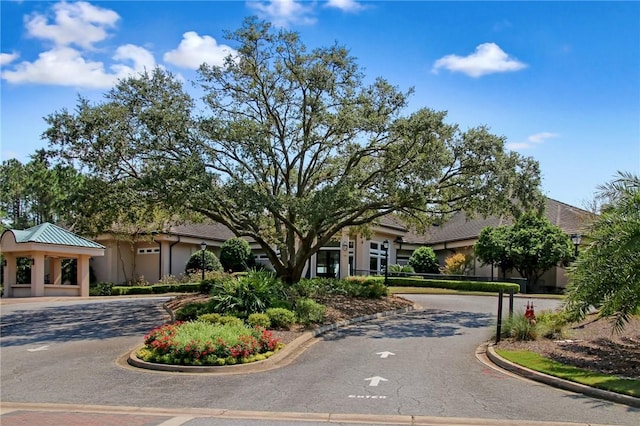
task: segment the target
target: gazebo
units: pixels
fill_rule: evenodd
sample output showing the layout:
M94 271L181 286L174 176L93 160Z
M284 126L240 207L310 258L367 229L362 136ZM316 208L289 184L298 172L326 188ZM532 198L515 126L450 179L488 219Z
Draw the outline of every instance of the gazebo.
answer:
M90 280L89 265L91 256L103 256L105 247L97 243L74 234L50 223L44 223L25 230L5 230L0 238L0 251L4 258L4 293L3 297L76 296L88 297ZM77 259L77 284L73 285L62 282L62 259ZM30 283L17 283L18 258L28 258L31 264L31 276Z

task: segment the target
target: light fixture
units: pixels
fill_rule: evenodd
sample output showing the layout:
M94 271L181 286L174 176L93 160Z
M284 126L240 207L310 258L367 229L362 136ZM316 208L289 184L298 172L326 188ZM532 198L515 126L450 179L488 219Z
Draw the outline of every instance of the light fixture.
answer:
M397 236L394 241L394 243L395 243L399 246L399 250L402 250L402 245L404 241L402 236Z
M201 249L201 261L202 277L202 281L204 281L205 277L205 251L207 247L207 245L203 240L200 245Z
M577 257L578 255L578 246L580 245L581 241L581 234L577 233L573 233L575 234L571 234L570 239L571 237L572 242L574 245L574 257Z
M348 242L344 241L342 243L342 249L343 251L347 251L349 247L349 246Z

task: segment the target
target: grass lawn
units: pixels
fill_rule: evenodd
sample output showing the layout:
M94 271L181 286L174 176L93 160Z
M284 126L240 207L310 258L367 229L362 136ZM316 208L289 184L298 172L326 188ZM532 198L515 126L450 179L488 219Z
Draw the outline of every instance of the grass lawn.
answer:
M536 353L528 351L513 351L496 349L496 352L502 357L510 361L533 370L596 388L636 397L640 397L640 380L632 379L626 379L615 376L608 375L562 364L541 356Z

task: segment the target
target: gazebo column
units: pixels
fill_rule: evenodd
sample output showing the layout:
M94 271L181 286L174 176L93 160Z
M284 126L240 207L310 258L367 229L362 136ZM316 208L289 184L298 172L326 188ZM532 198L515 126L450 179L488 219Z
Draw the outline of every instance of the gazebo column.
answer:
M3 278L4 288L4 292L3 297L8 298L13 296L13 287L16 283L17 273L17 258L11 253L3 253L4 260L6 264L4 268L4 274Z
M62 266L61 268L62 258L55 258L51 257L53 258L49 258L50 264L50 283L54 285L62 285Z
M31 295L36 297L45 295L44 283L45 273L45 258L43 253L37 252L33 254L31 272Z
M349 274L349 235L348 228L343 228L341 233L340 252L339 274L339 278L346 278Z
M90 276L89 269L90 263L89 261L91 256L85 255L80 255L77 260L77 281L80 288L80 297L89 297Z

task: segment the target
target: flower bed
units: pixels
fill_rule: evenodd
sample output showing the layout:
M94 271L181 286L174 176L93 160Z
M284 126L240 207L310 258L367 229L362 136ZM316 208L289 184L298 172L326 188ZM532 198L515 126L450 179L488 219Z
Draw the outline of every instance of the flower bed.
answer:
M244 325L232 324L223 325L219 324L212 324L200 321L170 323L154 329L144 337L145 346L137 352L138 358L148 362L178 365L211 366L231 365L259 361L268 358L284 346L267 330L260 327L250 328Z

